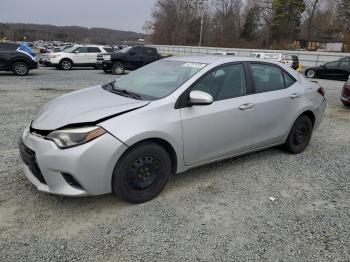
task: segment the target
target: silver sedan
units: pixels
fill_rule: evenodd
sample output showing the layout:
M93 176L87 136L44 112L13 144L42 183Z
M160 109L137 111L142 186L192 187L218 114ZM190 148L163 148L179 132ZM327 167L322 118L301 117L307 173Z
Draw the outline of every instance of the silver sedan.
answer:
M320 124L326 105L323 89L315 82L311 82L289 67L277 62L268 62L253 58L214 56L209 55L169 58L151 64L129 74L113 82L81 90L59 97L42 108L35 118L25 130L19 142L20 153L24 163L24 172L28 179L41 191L55 194L75 196L107 194L113 192L125 200L134 203L145 202L155 197L165 187L170 175L183 172L191 168L228 158L279 145L283 145L290 152L294 154L302 152L309 144L312 133Z

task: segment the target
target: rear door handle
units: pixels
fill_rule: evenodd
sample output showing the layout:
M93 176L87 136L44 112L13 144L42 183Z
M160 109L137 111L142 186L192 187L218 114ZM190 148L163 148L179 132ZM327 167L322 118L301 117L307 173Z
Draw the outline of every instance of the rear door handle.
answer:
M250 109L254 107L254 104L250 103L246 103L248 104L244 104L240 106L239 107L240 110L246 110Z
M290 98L293 99L299 98L301 95L300 93L295 93L291 95Z

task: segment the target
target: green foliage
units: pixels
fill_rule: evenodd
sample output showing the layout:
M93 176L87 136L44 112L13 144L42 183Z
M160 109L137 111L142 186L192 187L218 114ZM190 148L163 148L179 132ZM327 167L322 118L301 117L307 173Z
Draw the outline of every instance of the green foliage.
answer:
M246 40L252 40L256 38L256 34L258 29L259 19L259 10L257 5L254 6L248 10L243 27L241 34L241 37Z
M286 39L290 40L296 37L300 30L301 20L302 15L305 10L305 5L304 0L273 0L272 6L274 13L272 21L272 28L271 26L272 34L272 38L278 42L282 39Z

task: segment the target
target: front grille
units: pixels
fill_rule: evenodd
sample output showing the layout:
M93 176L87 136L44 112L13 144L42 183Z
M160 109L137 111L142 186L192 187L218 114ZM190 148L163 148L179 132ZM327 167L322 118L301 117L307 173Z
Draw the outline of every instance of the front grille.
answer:
M82 187L76 179L71 175L67 173L62 173L63 178L64 178L69 185L73 187L81 190L83 189Z
M42 174L37 162L35 152L33 151L24 144L22 140L20 140L19 143L19 147L20 155L24 163L28 166L30 170L33 174L41 183L46 184L47 184Z

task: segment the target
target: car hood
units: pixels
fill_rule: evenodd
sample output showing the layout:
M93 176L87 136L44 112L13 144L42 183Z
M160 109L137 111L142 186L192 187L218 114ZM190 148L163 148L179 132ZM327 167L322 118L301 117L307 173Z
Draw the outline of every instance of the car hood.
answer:
M63 55L68 53L62 52L53 52L51 53L46 53L49 55Z
M101 85L84 89L67 94L57 98L43 107L38 113L34 119L31 126L32 128L40 130L55 130L70 125L76 124L93 123L142 107L150 103L150 101L137 100L111 93L103 89Z

